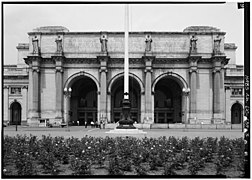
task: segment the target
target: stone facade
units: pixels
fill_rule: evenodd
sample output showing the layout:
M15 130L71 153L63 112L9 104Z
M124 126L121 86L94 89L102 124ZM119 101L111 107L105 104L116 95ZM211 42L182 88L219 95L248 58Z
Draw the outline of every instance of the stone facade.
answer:
M49 26L36 29L29 33L29 44L20 44L17 48L19 53L16 71L8 72L8 66L4 66L4 91L6 95L4 101L4 121L12 121L9 116L11 99L19 101L22 108L22 124L33 126L39 125L41 119L48 119L53 123L58 124L68 122L74 124L84 124L92 121L99 122L106 119L107 125L114 123L121 117L120 111L123 94L124 32L70 32L66 28L58 26ZM130 32L129 37L129 87L132 110L132 119L143 127L151 127L147 124L158 124L165 127L169 124L230 124L232 118L236 117L231 111L233 104L237 103L242 105L240 110L242 114L243 106L243 93L238 89L234 92L234 87L243 89L243 66L235 66L235 45L224 41L225 33L216 28L203 26L192 26L187 28L182 32ZM23 86L21 96L10 96L7 86L12 86L12 84ZM22 69L23 75L19 76L19 69ZM238 120L234 120L234 124L239 124ZM239 120L242 121L242 115Z

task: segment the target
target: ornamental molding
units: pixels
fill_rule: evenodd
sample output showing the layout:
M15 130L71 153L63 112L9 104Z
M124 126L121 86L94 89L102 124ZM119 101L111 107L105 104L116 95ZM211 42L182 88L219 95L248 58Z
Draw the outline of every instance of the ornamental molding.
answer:
M63 61L65 57L63 56L52 56L51 58L54 62L55 60L55 64L57 61Z
M39 67L32 67L32 72L36 72L39 73L40 71Z
M189 64L191 62L196 63L202 59L202 56L189 56L188 59Z
M59 73L57 72L62 73L65 71L61 68L56 68L55 71L55 73Z
M104 72L107 73L109 71L105 68L101 68L99 71L100 73Z
M199 70L195 68L190 68L189 71L190 74L194 72L197 73L199 73Z
M221 72L221 68L219 67L215 67L212 71L212 73L218 73L216 72L220 73Z
M144 71L145 73L149 72L152 73L154 71L150 68L146 68Z

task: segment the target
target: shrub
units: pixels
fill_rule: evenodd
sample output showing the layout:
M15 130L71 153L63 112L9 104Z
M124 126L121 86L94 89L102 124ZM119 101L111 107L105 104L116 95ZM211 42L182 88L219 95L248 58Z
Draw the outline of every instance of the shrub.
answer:
M175 170L174 172L175 168L174 164L170 163L166 163L164 167L164 171L163 175L176 175L176 173Z
M73 157L72 159L71 157L70 164L72 166L70 166L73 171L74 171L73 175L90 175L91 173L91 166L89 162L84 160L77 157Z

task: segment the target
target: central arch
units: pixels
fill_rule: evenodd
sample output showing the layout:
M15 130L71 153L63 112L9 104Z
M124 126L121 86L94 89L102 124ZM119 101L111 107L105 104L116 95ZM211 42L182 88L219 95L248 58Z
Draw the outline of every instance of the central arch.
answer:
M124 80L123 76L119 76L113 83L111 86L111 122L117 122L121 119L122 115L122 103L124 91L123 88L124 85L123 80ZM129 96L131 103L131 118L133 121L140 122L140 115L141 95L141 88L137 80L131 76L129 78Z

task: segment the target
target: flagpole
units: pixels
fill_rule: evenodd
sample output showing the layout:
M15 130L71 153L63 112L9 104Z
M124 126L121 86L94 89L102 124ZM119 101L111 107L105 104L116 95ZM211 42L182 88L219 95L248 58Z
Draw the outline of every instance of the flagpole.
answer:
M133 124L135 122L130 118L130 114L131 104L129 98L129 62L128 51L128 47L129 29L128 31L129 23L129 15L128 10L129 12L128 4L126 4L125 9L125 47L124 72L124 97L122 105L122 115L123 115L121 120L119 120L119 126L115 127L118 129L136 129Z
M129 99L129 63L128 50L128 46L129 30L129 6L130 5L126 4L125 9L125 46L124 67L124 99Z

